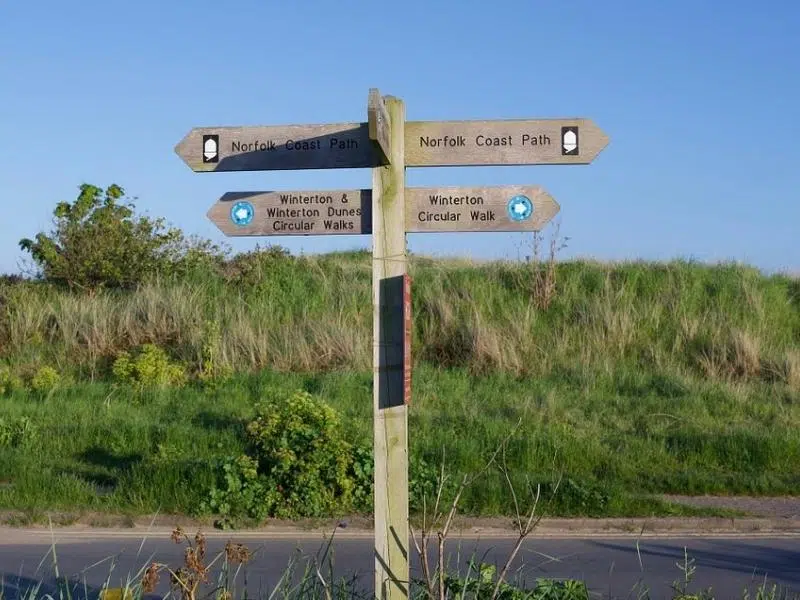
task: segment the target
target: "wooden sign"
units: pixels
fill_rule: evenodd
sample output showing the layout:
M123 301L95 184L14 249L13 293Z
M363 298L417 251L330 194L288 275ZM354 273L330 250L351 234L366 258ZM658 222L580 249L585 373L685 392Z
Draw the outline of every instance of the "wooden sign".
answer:
M482 187L406 188L406 232L466 232L539 231L557 214L560 208L558 204L545 190L538 186L502 186L498 187Z
M535 120L439 121L429 121L407 122L405 126L405 159L407 167L481 165L587 164L591 163L608 143L608 136L589 119L541 119Z
M374 519L375 595L382 600L409 599L408 437L408 409L411 399L411 284L407 271L406 232L492 232L539 231L561 210L557 202L540 186L406 188L406 167L505 165L590 164L609 143L607 135L590 119L562 119L406 122L404 101L371 89L368 96L367 122L311 125L193 128L174 149L181 159L195 172L256 171L349 168L372 168L372 190L226 192L208 211L208 216L226 236L259 236L372 234ZM120 600L121 595L109 589L104 600Z
M378 90L374 88L370 90L368 100L368 129L369 137L378 155L379 163L388 165L390 153L390 123L388 113L383 99Z
M176 154L194 171L201 172L322 169L375 167L376 155L370 140L367 123L345 123L340 124L194 128L175 147Z
M372 229L371 190L356 190L232 192L225 193L208 211L207 216L227 236L341 235L368 234Z
M404 312L404 358L403 362L404 378L404 404L409 405L411 401L411 376L412 366L411 349L413 325L412 316L411 280L408 272L404 276L403 302Z

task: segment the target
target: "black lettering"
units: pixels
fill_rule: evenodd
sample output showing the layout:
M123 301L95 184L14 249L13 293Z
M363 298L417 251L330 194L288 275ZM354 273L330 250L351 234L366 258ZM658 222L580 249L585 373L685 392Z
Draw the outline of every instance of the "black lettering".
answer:
M338 138L331 138L330 143L330 149L346 150L358 148L358 141L354 139L346 139L342 140Z
M314 222L303 221L289 222L288 221L273 221L273 230L281 232L290 232L294 231L301 232L305 232L312 231L314 226Z
M276 145L274 141L270 140L263 142L258 140L248 143L243 143L240 141L232 141L231 146L232 152L242 152L265 151L269 151L276 150Z
M509 135L505 136L486 136L482 134L476 137L475 141L477 146L488 147L511 146L512 145L512 136Z
M435 138L428 136L420 136L420 147L424 146L429 147L466 147L466 137L462 135L458 135L454 137L447 135L446 136Z
M308 151L321 149L321 144L320 140L301 140L297 141L293 140L287 140L285 144L286 149L289 150Z
M353 217L361 215L361 208L342 208L331 206L329 206L327 211L328 217Z
M313 195L304 195L280 194L280 200L282 204L328 204L332 203L333 197L329 196L317 194Z
M267 209L267 216L270 218L281 218L285 219L292 218L316 218L320 217L320 213L318 209L307 208L291 209L276 207L271 207Z
M326 230L339 231L355 231L354 223L342 219L337 221L333 221L327 220L323 221L324 227Z
M476 221L487 222L496 220L496 216L494 211L488 210L486 211L470 211L470 216L472 221Z
M549 145L552 143L550 137L545 134L532 135L530 134L522 134L522 145L536 146Z
M460 221L461 214L454 212L441 212L443 213L426 211L420 211L418 214L418 220L421 222L439 222Z

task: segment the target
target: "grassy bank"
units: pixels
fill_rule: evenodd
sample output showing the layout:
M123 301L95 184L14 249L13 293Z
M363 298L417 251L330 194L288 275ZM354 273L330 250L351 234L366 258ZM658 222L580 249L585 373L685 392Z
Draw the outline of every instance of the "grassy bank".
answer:
M519 417L524 421L519 434L510 443L507 458L517 486L523 486L525 476L548 486L563 472L565 479L551 515L633 516L670 512L640 495L654 492L791 494L800 491L800 431L797 404L785 405L785 398L764 386L744 394L716 385L672 382L669 395L663 395L664 383L633 371L618 379L599 379L589 388L560 378L519 380L503 375L474 377L459 371L437 371L425 366L417 371L410 423L412 454L436 463L445 447L448 467L455 473L476 472ZM0 507L28 510L86 510L146 514L156 511L195 514L214 482L217 459L243 452L242 427L252 415L253 399L277 389L307 388L327 400L342 413L350 440L371 440L370 374L333 374L309 375L266 373L256 376L242 376L212 393L185 389L137 395L116 391L106 384L85 384L47 396L22 392L4 400L0 414L8 423L27 416L34 428L15 445L0 449L0 471L6 484L0 490ZM469 489L462 504L467 513L478 515L514 514L510 498L500 473L490 473L482 484Z
M800 389L800 280L782 276L764 277L755 269L731 265L707 266L683 262L664 264L631 263L613 266L571 261L558 265L552 294L537 282L537 267L518 263L473 264L416 259L412 261L415 363L468 369L475 373L506 373L514 376L577 378L634 369L665 377L687 377L731 384L772 383ZM88 297L30 284L0 286L0 359L20 367L46 363L84 378L102 376L109 361L120 352L151 341L168 349L179 359L196 366L209 346L220 364L243 373L268 368L284 371L370 370L371 364L371 275L369 254L354 253L319 257L253 258L231 266L225 275L202 274L176 282L148 285L134 292L102 293Z
M554 295L538 282L535 266L520 264L475 265L417 260L412 265L414 304L414 396L410 419L412 454L437 464L445 447L448 465L457 474L476 470L519 418L523 427L506 454L519 486L526 476L550 486L560 472L566 477L551 515L631 516L671 510L641 496L650 492L800 494L800 281L782 276L764 277L754 269L732 266L708 267L689 263L604 265L581 262L558 265ZM0 356L7 370L23 378L45 364L72 380L37 391L17 389L0 402L0 418L17 428L14 443L0 444L0 508L109 510L135 513L196 511L214 480L214 459L242 452L242 424L251 417L254 400L276 389L308 389L340 410L350 440L371 440L371 274L366 253L309 258L257 258L231 267L228 273L150 285L133 292L103 293L88 297L32 284L5 284L0 292ZM234 372L234 378L213 388L198 386L140 392L113 383L110 367L117 355L146 343L158 343L191 373L209 366ZM476 515L512 514L511 500L498 473L466 495L462 507Z

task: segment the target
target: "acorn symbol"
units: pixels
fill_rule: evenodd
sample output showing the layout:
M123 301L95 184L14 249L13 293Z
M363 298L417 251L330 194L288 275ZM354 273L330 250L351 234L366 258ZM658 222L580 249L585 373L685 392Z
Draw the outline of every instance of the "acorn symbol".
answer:
M219 154L219 135L205 135L203 138L203 162L209 163L218 162Z

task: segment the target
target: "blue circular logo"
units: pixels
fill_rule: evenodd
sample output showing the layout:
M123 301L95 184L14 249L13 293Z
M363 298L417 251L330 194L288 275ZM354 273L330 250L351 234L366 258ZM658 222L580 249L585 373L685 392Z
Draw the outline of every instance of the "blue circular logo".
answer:
M246 226L252 221L254 214L254 209L251 203L245 201L235 202L232 208L230 214L232 222L238 226Z
M512 221L519 222L527 219L533 214L533 206L529 198L524 195L516 195L509 200L507 207L509 217Z

